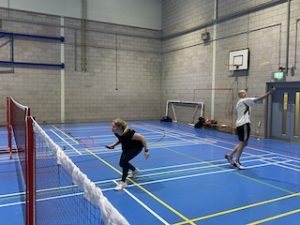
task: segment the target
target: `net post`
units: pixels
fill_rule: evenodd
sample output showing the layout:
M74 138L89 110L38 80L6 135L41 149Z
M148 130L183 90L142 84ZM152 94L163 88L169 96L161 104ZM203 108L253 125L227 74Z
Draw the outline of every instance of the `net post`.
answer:
M26 225L35 225L35 204L36 200L35 191L35 150L34 139L33 122L33 118L29 116L26 116L26 149L26 173ZM27 115L29 115L31 111L27 111Z
M7 140L8 146L9 158L12 159L12 135L11 118L11 101L10 97L7 97L7 108L6 110L7 120L6 124L7 128Z

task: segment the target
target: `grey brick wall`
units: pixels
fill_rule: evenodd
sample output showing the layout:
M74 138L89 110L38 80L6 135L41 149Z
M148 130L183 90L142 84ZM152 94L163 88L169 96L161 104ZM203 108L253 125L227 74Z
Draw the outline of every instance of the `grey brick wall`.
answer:
M235 117L234 107L237 100L237 90L247 88L250 96L259 96L265 92L266 82L271 81L271 72L277 70L279 66L285 67L286 51L287 3L283 1L253 1L228 0L218 1L218 18L215 24L216 39L213 39L214 25L213 21L214 1L206 0L163 0L162 25L163 29L162 54L163 65L162 74L162 97L164 102L168 99L173 99L191 101L205 101L205 116L211 118L212 102L214 107L213 119L218 120L219 124L234 125ZM291 5L289 68L299 64L299 58L300 0L294 0ZM250 66L248 71L231 73L228 69L229 51L250 48ZM262 104L255 106L252 115L252 123L256 125L259 121L264 122L265 106ZM288 75L287 81L299 81L300 72L296 68L294 76ZM211 36L211 41L206 43L200 39L203 32L209 32ZM214 101L212 101L212 90L206 90L212 88L213 70L215 70ZM213 46L215 42L215 66L213 66ZM260 130L261 134L264 129L264 123Z
M287 5L286 1L265 0L255 1L226 0L218 1L218 17L214 25L214 0L162 0L162 31L153 30L89 21L86 33L86 44L87 72L81 72L81 24L79 19L65 18L65 80L65 117L67 122L72 122L110 120L119 116L129 119L158 119L163 113L166 100L171 99L186 101L205 101L205 116L218 120L220 124L232 126L235 119L234 106L237 99L236 90L247 88L251 97L264 94L266 82L271 81L271 73L281 66L285 67L286 53ZM61 91L59 70L31 69L16 68L14 73L0 73L0 124L5 122L5 97L11 95L20 101L31 106L33 112L40 121L60 122ZM8 11L0 8L1 30L5 31L41 35L60 36L60 17L19 11ZM39 62L60 63L60 43L40 43L30 40L16 40L16 59ZM289 67L294 69L294 76L287 76L287 81L298 81L300 73L298 69L300 58L300 0L293 0L291 4ZM250 48L250 70L232 73L228 69L229 51ZM253 123L256 124L264 118L264 104L256 106L252 113ZM210 32L211 41L205 42L200 38L203 32ZM0 57L7 57L8 46L4 46L0 52Z
M86 47L87 71L82 73L81 66L81 23L79 19L65 18L64 26L65 40L64 46L65 50L65 122L106 121L118 117L131 120L156 119L161 116L161 89L160 80L161 68L160 39L161 31L88 21L86 32ZM60 70L21 68L15 68L14 73L0 73L0 123L5 124L5 96L12 96L18 101L30 106L38 121L55 122L60 122L61 116L61 75ZM27 12L0 9L1 31L21 33L36 35L60 36L60 17ZM15 61L28 61L38 63L61 63L60 43L40 41L29 39L16 39L15 44ZM5 51L1 51L0 56L1 60L7 60L9 56L8 51L9 45L4 45Z

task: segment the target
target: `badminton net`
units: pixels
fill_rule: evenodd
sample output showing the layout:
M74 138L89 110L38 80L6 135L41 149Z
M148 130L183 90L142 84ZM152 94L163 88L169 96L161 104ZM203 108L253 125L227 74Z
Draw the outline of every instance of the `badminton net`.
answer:
M18 178L20 190L24 192L24 202L23 206L24 222L27 225L38 225L42 224L53 225L90 225L94 224L107 225L126 225L130 224L126 220L111 204L103 194L100 188L96 187L95 183L91 182L70 159L64 152L46 133L30 115L30 108L20 104L12 98L7 99L8 105L8 119L7 123L10 148L12 149L12 142L16 147L16 157L17 166L20 171Z
M46 133L32 118L33 124L35 149L36 153L36 224L50 224L61 225L65 224L80 225L91 225L95 224L112 225L129 225L125 218L117 211L103 194L101 190L84 174L80 170L65 153Z
M27 152L27 142L26 133L27 135L26 119L30 114L30 109L26 106L19 103L11 97L7 97L7 123L8 143L8 147L10 158L12 158L12 151L14 148L16 167L19 172L17 178L18 180L19 190L25 194L22 196L25 202L26 203L22 205L23 209L23 218L27 225L30 222L25 220L31 217L28 217L29 211L33 209L32 203L34 202L33 195L33 189L32 176L28 175L33 173L32 168L33 162L32 152Z
M29 107L26 106L19 103L14 99L11 97L7 97L7 122L6 127L7 125L8 143L8 150L10 158L12 158L12 154L13 150L18 154L20 158L24 158L25 156L26 141L25 132L26 128L25 127L25 120L26 116L30 116L30 111Z

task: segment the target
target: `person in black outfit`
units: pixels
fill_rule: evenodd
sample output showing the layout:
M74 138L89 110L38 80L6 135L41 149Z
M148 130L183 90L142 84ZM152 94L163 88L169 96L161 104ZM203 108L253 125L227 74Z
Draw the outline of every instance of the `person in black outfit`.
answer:
M115 119L112 123L112 131L117 138L116 142L110 145L106 146L109 149L114 149L117 145L121 143L122 147L122 152L119 164L122 168L122 178L115 188L115 190L121 190L127 187L126 179L127 177L133 178L140 171L128 162L138 155L144 147L144 156L146 160L149 156L149 152L146 141L145 137L131 129L130 129L125 121L121 119ZM133 171L128 177L129 170Z

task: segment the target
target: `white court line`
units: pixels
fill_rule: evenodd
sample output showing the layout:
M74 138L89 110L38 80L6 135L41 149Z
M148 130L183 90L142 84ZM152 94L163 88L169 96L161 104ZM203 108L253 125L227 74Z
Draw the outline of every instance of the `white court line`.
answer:
M12 193L0 195L0 200L1 198L12 197L20 195L24 195L26 193L24 192L14 192L16 193Z
M209 145L213 145L212 142L216 142L208 139L207 139L194 136L188 135L180 135L180 133L178 133L171 131L176 134L175 135L170 133L171 132L165 131L168 132L164 135L167 136L168 136L182 141L194 144L199 144L199 140L201 141L201 145L203 143ZM188 140L181 137L179 136L186 136L191 137L196 139L196 141L194 140ZM143 128L144 129L149 130L151 131L151 129ZM155 131L153 131L152 129L153 132L157 132ZM216 146L218 146L217 144ZM228 149L227 147L226 149Z
M203 161L199 162L191 163L177 165L162 167L158 167L149 169L141 170L144 172L148 171L152 171L168 169L181 167L185 167L187 166L211 163L214 163L219 161L223 161L223 159L218 160L208 161ZM251 161L260 161L258 160L268 163L270 162L265 160L275 160L272 158L278 156L277 155L276 153L267 153L263 155L260 155L250 154L249 153L244 157L244 162L249 162L249 160L245 160L246 159L250 157L256 158ZM287 160L283 161L284 159L288 159L289 158L285 158L281 160L277 160L277 166L296 171L298 171L298 170L294 168L290 168L283 166L285 165L280 165L282 164L295 161L296 160ZM96 153L107 154L112 154L116 153L121 152L120 150L119 150L112 151L96 151ZM227 165L225 164L219 164L222 165ZM270 158L272 155L274 157ZM86 155L90 155L88 154L83 154ZM264 158L267 157L269 156L269 158Z
M44 192L53 191L64 189L72 188L77 187L79 186L77 185L65 185L67 186L63 186L50 188L41 189L37 190L38 195L39 194ZM0 199L3 198L9 197L13 197L21 195L23 195L26 193L24 192L16 192L8 194L0 195ZM95 182L93 183L97 184L101 184L108 183L115 181L117 179L108 179L110 180L106 180ZM105 190L104 188L103 190Z
M300 165L295 164L291 163L286 166L288 166L296 168L299 168L300 170ZM294 162L296 161L291 161Z
M213 171L204 173L200 173L188 175L176 177L163 179L153 181L145 182L140 182L139 185L145 185L166 182L182 179L184 179L194 177L204 176L206 175L219 174L227 172L233 172L238 170L236 169L223 169L225 170ZM275 165L278 163L264 163L266 164L262 164L253 166L246 167L250 169L253 168L263 167L271 165ZM285 191L290 193L290 191L287 190ZM283 191L282 190L281 187L279 190ZM131 186L135 186L133 185L128 185ZM273 185L272 188L275 188Z
M23 201L21 202L16 202L4 204L0 204L0 208L5 207L7 207L17 205L23 204L26 202Z
M151 184L167 182L177 180L208 175L214 174L218 174L237 171L236 169L223 169L225 170L211 171L212 172L199 173L187 175L175 177L162 179L158 179L154 181L139 182L139 185L143 186L144 185L151 185ZM72 196L77 195L83 193L78 193L74 194L64 195L53 197L51 197L43 199L39 199L38 201L42 201L60 198ZM263 167L271 165L277 165L277 161L272 163L268 163L252 166L246 167L250 169L253 168ZM16 195L24 194L24 192L20 192L18 193L14 193L3 195L0 196L0 198L7 197L18 196ZM38 192L43 192L45 191L71 187L75 186L73 185L71 186L67 186L63 187L53 188L38 190ZM25 203L23 202L17 202L19 203L0 204L0 207L2 207L20 204ZM96 184L112 182L115 182L116 179L110 179L112 180L108 180L97 182L93 182ZM104 188L100 190L103 192L112 190L115 188ZM130 185L127 186L129 187L136 187L135 183ZM147 175L145 175L144 176L140 176L141 179L143 177Z
M99 126L91 127L92 126L86 127L82 127L82 126L75 128L74 126L73 128L67 127L68 131L75 131L73 132L80 131L89 131L89 130L94 132L96 128L97 132L103 130L107 130L107 129L111 130L111 125L106 127L107 126L99 125ZM43 127L43 129L47 130L52 128L47 127ZM50 126L57 126L54 124L52 125L47 125ZM58 129L65 129L60 127L59 127Z
M57 127L53 125L52 126L53 128L60 133L67 137L67 139L69 139L76 144L79 144L78 141L73 138L69 135L67 134L69 133L65 132L61 129L60 129ZM50 129L50 131L54 132L53 129ZM61 140L65 141L64 137L63 139L62 137Z
M58 199L62 198L71 197L79 195L81 195L84 193L82 192L77 192L79 193L75 193L62 195L51 197L46 198L38 199L35 201L40 202L50 200ZM11 206L16 205L24 204L26 202L22 201L20 202L10 203L4 204L0 204L0 208L3 207Z
M126 193L138 203L150 213L160 221L164 224L167 225L171 225L167 222L155 212L149 207L145 204L139 199L134 195L126 189L124 189L122 190ZM115 184L118 184L116 183L118 182L114 181Z
M173 132L177 134L181 134L182 136L186 136L199 139L206 139L193 135L195 134L185 132L181 132L181 133L176 130L172 129L167 129L167 128L165 129ZM293 159L296 161L300 161L300 159L295 157L283 155L283 154L273 152L274 155L280 156L284 158ZM248 146L246 147L249 149L250 149L265 153L271 153L268 151L264 150ZM224 149L231 150L231 148L225 147L216 144L206 143L208 144L219 147ZM219 142L234 145L236 145L236 143L224 141L223 140L215 139ZM248 153L244 151L244 154L257 156L258 155ZM153 127L153 129L160 129L160 128L153 125L149 125ZM177 138L186 141L187 141L186 139L182 138ZM152 129L147 129L150 130ZM189 142L191 142L190 140ZM155 130L154 131L155 133Z
M3 163L11 162L15 163L15 161L20 161L18 160L13 157L12 159L0 159L0 162Z
M182 179L193 177L206 175L211 174L227 172L234 171L234 169L229 169L225 170L206 173L202 173L184 176L177 177L173 178L162 179L153 181L139 183L139 185L145 185L159 183ZM66 197L73 196L77 194L76 192L76 194L68 195L64 195L40 199L37 201L42 201ZM18 202L16 203L0 204L0 207L4 207L14 205L21 204L25 202ZM106 189L102 189L101 188L102 192L110 190L112 190L115 188L108 188ZM18 195L18 193L14 193L12 194L7 194L11 196L14 195ZM128 185L128 187L135 187L135 185L133 183L132 185ZM112 180L114 182L115 180L116 179Z
M223 164L211 165L206 165L198 167L194 167L185 169L181 169L163 172L158 172L149 174L141 175L138 177L141 178L153 176L164 174L173 173L192 170L212 168L222 168L219 166L225 166L229 164L227 163L221 163ZM273 162L271 162L265 161L261 159L250 159L245 161L246 162L261 161L265 162L265 164L256 165L252 166L247 166L247 168L254 168L267 166L272 165L283 164L291 161L290 160ZM51 191L59 189L64 189L73 187L77 187L77 185L67 185L69 186L64 186L55 188L41 189L37 191L39 193L47 191ZM102 184L112 182L116 180L117 179L109 179L107 180L98 181L98 182L94 181L95 184ZM24 192L17 192L19 193L15 193L4 195L0 195L0 198L24 194ZM213 173L218 173L223 171L223 170L219 170L217 171L213 171L205 173L201 173L195 174L196 176L201 175L205 175ZM168 167L161 167L156 169L156 170L163 169L173 168L176 166L170 166ZM191 164L178 165L177 167L187 166L191 165L195 165L195 163L189 163ZM152 171L152 169L147 169L145 170L140 170L141 172ZM165 178L167 179L162 179L162 181L168 180L172 180L174 178ZM186 175L184 176L179 176L182 178L190 177L190 175ZM208 163L212 163L220 161L221 160L216 160L215 161L211 161ZM154 181L150 181L152 182L140 183L143 184L150 183L150 184ZM231 169L228 171L234 171L237 169ZM226 172L228 170L224 170ZM135 185L130 185L133 186Z
M112 137L116 137L115 138L117 137L113 134L109 134L105 135L95 135L89 136L95 138ZM140 134L144 134L143 135L151 134L154 132L152 131L148 132L144 132ZM161 136L161 134L156 136L159 136L157 137Z
M140 185L152 184L154 183L163 182L167 181L172 180L182 179L192 177L205 175L219 173L227 172L231 172L234 170L232 169L227 169L229 170L224 170L206 173L202 173L191 175L183 176L172 178L164 179L148 182L140 183ZM278 165L281 163L285 163L285 161L278 161L280 162L275 162L264 164L247 167L248 169L252 168L265 167L263 166L274 165L279 166L288 169L292 169L290 168L282 165ZM266 153L271 154L264 150L257 149L253 148L256 150ZM275 153L271 153L272 154L286 157L286 156L281 154ZM215 145L218 147L224 148L227 149L231 149L226 147ZM250 156L259 157L261 157L253 154L248 154ZM299 172L299 170L293 169L292 170ZM102 189L105 190L111 190L111 188L107 188L109 189ZM221 141L221 142L225 143L229 143L227 142ZM263 159L259 159L265 162ZM131 186L135 186L133 185L128 185ZM234 143L230 143L228 144L232 144ZM185 138L184 141L186 141ZM195 137L198 138L200 137ZM186 136L188 136L187 134ZM1 204L0 206L1 208Z
M191 163L180 164L176 165L168 166L158 167L149 169L141 170L143 172L152 171L168 169L181 167L185 167L195 165L211 163L215 163L224 161L224 159L217 159L219 160L203 161ZM268 154L264 155L264 157L273 155L271 154ZM245 158L255 157L257 156L246 156ZM259 158L257 159L253 159L256 160L260 160ZM227 165L229 165L228 162Z
M59 135L52 129L49 130L53 133L65 143L80 155L81 155L83 154L79 151L68 142Z
M264 155L263 157L262 155L258 156L253 154L248 154L250 158L251 157L257 157L261 159L256 159L256 160L260 160L267 163L267 164L258 165L249 167L246 168L254 168L271 165L276 165L280 167L292 170L299 172L299 170L282 165L279 164L285 163L290 161L279 161L270 163L267 161L263 160ZM144 171L149 171L153 170L166 169L170 168L187 166L191 165L202 164L206 162L199 162L197 163L183 164L174 166L162 167L157 168L153 169L143 170ZM266 156L272 154L277 155L279 154L274 153L269 153L268 151ZM206 163L211 163L215 161L209 161ZM158 174L162 174L160 173L155 173L151 176ZM147 182L143 184L147 184L152 182ZM106 180L108 181L103 181L105 182L112 181L110 180ZM150 174L146 175L142 176L149 176L152 174L148 175ZM185 178L185 176L181 177L178 178ZM18 195L23 193L17 193ZM0 196L0 197L4 197L4 195ZM197 169L197 168L191 168L193 169ZM223 146L219 146L217 147L221 147ZM160 181L162 181L162 182L166 179ZM251 161L255 161L255 159L254 160ZM202 167L199 167L198 169L200 168ZM191 175L187 176L190 177L190 176ZM54 133L56 134L55 131ZM230 148L225 148L228 149ZM265 152L267 151L262 151ZM231 171L233 170L228 170ZM169 178L172 179L174 178ZM218 161L217 159L216 161ZM97 181L96 183L98 183ZM14 195L13 193L12 195Z
M281 167L286 169L291 170L298 172L300 172L300 169L293 168L289 165L290 166L281 165L281 163L277 164L276 165L276 166ZM284 164L286 163L285 161Z
M227 162L226 163L218 164L207 165L199 167L194 167L183 169L174 170L163 172L159 172L150 174L146 174L142 176L144 177L147 177L155 175L169 174L174 173L189 171L197 170L202 169L215 168L219 168L223 166L230 165ZM291 160L286 160L282 162L264 162L267 163L272 163L276 164L277 163L279 164L284 163L291 162ZM246 160L243 162L248 162L261 161L260 159L254 159L250 160ZM255 168L255 166L247 166L246 169L251 168ZM208 163L206 164L210 164L212 163ZM268 164L270 165L272 164Z
M231 150L231 148L226 147L216 144L211 143L207 143L207 145L215 146L219 148L222 148L227 150ZM199 143L192 140L188 140L183 138L175 137L173 137L183 141L195 144L199 144ZM244 153L245 155L249 155L255 157L261 157L258 155L248 153ZM198 137L196 138L201 140L203 140L202 138ZM189 135L184 135L190 137L192 136ZM269 153L266 151L264 151L264 153ZM173 136L169 134L167 134L170 136ZM195 138L194 135L193 138ZM275 155L277 154L275 153L274 153ZM148 128L143 128L146 129ZM166 149L168 149L167 147Z

